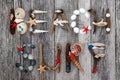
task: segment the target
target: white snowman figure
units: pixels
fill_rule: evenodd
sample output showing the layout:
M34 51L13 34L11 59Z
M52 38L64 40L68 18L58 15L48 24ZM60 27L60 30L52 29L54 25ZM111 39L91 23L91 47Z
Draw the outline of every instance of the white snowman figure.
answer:
M28 28L27 29L27 25L23 22L22 22L18 24L17 27L17 31L21 34L25 34L26 33Z

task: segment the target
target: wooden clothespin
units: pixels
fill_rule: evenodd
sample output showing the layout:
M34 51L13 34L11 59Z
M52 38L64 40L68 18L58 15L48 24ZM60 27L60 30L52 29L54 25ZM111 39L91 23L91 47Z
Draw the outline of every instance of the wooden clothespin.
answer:
M70 50L71 52L70 48L71 46L68 42L66 45L66 71L67 73L71 72L71 61L69 55Z
M46 65L44 65L43 60L43 46L44 45L40 44L40 55L39 59L40 65L38 69L40 72L41 73L45 72L46 70Z
M54 31L55 30L55 26L61 25L59 26L65 26L63 25L64 23L69 33L71 34L71 32L72 32L66 17L63 11L63 9L58 9L54 12L56 13L53 15L52 25L51 23L50 30L51 35ZM59 20L59 18L60 18L60 19Z

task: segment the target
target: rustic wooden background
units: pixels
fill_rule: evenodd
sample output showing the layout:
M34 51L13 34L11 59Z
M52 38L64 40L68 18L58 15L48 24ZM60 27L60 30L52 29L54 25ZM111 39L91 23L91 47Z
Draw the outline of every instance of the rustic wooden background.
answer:
M0 35L1 33L0 40L0 80L120 80L120 50L119 52L120 46L120 26L120 1L118 0L0 0ZM19 56L17 52L17 48L19 45L20 40L19 38L20 36L17 32L13 37L9 32L9 13L11 8L18 8L16 7L20 7L26 10L26 18L24 19L28 20L29 18L29 10L32 9L36 9L47 10L48 14L41 15L37 15L38 20L39 19L43 19L48 20L48 24L39 24L34 28L49 30L52 19L53 14L55 9L60 8L64 9L66 15L70 22L71 22L70 17L72 14L73 10L78 9L82 7L86 9L93 8L97 10L98 15L97 15L100 20L103 17L105 9L108 7L110 8L112 25L111 26L111 33L109 34L105 34L105 30L102 28L97 28L97 32L93 35L91 30L90 34L86 35L74 35L76 34L70 35L66 30L59 27L56 27L56 31L52 36L48 33L30 35L29 32L26 35L22 36L22 40L28 42L30 42L36 45L36 49L33 50L32 53L37 61L37 64L32 72L30 73L24 74L26 73L21 73L15 66L15 62L20 62L25 64L24 59ZM68 42L72 44L72 43L77 42L81 42L83 46L83 51L79 57L79 60L81 64L85 71L84 75L78 71L76 67L72 64L72 70L69 74L65 72L65 46ZM41 75L37 69L39 66L39 61L38 63L39 57L38 58L39 53L39 43L43 43L45 48L44 49L44 60L46 64L50 66L54 66L55 48L55 46L57 42L61 43L62 45L62 59L61 72L57 73L53 71L47 71ZM105 43L106 47L105 51L104 52L107 56L101 60L98 66L99 71L97 72L99 73L94 74L90 73L93 66L93 60L87 48L87 45L92 42L100 42ZM78 19L88 25L91 23L91 19L87 20L89 19L84 18L84 16L82 16Z

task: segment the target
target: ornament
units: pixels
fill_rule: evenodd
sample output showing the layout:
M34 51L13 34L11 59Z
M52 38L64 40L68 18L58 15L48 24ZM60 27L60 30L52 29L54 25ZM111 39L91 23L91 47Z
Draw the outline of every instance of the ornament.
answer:
M15 18L17 19L21 19L25 18L25 13L24 9L20 8L17 8L15 11Z
M22 22L17 25L17 29L20 34L25 34L26 33L28 28L27 29L27 25L23 22Z

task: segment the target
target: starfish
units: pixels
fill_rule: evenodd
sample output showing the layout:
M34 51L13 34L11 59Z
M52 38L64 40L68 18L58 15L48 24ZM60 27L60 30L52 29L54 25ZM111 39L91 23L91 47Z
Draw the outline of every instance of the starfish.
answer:
M36 25L36 19L32 19L31 16L28 22L30 25L31 28L33 25Z
M47 71L45 70L46 66L40 65L41 66L37 69L41 72L40 73Z
M86 27L85 25L83 32L85 32L87 34L89 30L87 25Z

